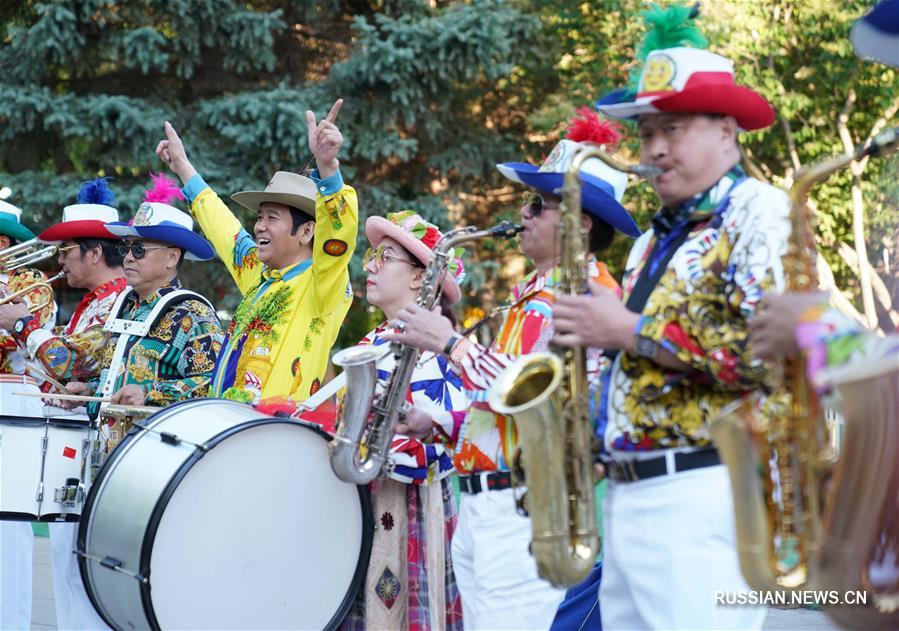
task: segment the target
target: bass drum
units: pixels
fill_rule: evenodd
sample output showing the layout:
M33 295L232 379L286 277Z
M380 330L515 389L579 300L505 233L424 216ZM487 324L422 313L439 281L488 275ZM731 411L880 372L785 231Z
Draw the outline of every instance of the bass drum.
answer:
M268 417L248 405L217 399L197 399L168 407L133 428L103 466L88 495L78 533L78 553L82 578L95 609L111 627L121 629L332 629L341 622L363 582L369 558L373 525L367 490L341 482L330 470L327 434L316 427L292 419Z

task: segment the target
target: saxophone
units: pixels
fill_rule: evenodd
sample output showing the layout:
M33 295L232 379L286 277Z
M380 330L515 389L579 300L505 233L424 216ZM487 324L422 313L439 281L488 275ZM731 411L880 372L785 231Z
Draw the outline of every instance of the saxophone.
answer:
M828 429L818 397L808 382L805 361L800 357L773 366L775 399L786 400L785 409L769 408L767 415L760 413L766 398L758 391L725 407L710 425L711 436L729 472L733 494L739 559L745 580L755 590L829 589L842 582L839 576L846 568L846 555L839 550L856 535L843 527L849 516L866 514L869 520L877 517L859 508L865 501L858 486L857 472L865 468L872 473L881 469L860 451L843 451L838 463L828 443ZM854 154L841 156L799 171L791 189L791 234L784 262L787 292L813 291L818 287L817 262L812 213L807 205L810 188L857 160L894 151L899 145L896 129L885 132ZM855 431L850 422L846 429L846 445L852 444L862 436L874 437L877 431ZM869 455L883 453L874 443L868 442Z
M589 415L585 347L564 348L551 344L549 352L537 352L524 355L508 366L497 378L488 395L489 406L496 412L514 417L522 450L521 461L527 483L527 509L533 528L531 548L540 576L558 588L573 585L583 580L593 567L600 547L595 508L591 419ZM658 169L645 165L627 165L596 147L581 149L574 157L564 177L562 213L560 224L562 278L557 286L559 294L584 294L588 288L586 250L581 222L581 166L588 158L598 158L615 169L644 177L655 175Z
M386 351L383 346L359 345L338 352L333 358L333 363L344 368L346 375L347 392L335 435L330 448L330 463L335 474L343 481L359 485L368 484L379 475L386 461L394 434L393 425L411 409L406 399L413 373L421 354L417 348L393 342ZM473 227L460 228L444 234L434 247L434 258L428 267L416 300L418 306L429 310L439 303L442 281L454 249L461 244L485 238L512 238L524 228L510 222L503 222L483 231ZM376 362L389 351L395 357L395 366L380 395L377 390Z

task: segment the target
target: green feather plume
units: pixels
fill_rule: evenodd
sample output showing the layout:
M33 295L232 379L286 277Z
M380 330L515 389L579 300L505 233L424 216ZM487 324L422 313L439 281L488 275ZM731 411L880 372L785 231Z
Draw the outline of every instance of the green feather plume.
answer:
M638 51L637 56L640 61L645 61L649 54L656 50L683 46L704 49L708 46L708 40L696 25L695 20L698 15L698 4L694 6L672 5L664 8L653 4L651 9L642 13L647 31ZM637 68L631 73L630 82L631 87L635 92L639 81L641 69Z

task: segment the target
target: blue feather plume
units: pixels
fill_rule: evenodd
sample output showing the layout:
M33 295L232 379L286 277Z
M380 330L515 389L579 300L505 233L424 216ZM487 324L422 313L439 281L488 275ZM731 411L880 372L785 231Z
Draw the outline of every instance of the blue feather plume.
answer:
M84 182L81 186L77 198L77 202L83 204L98 204L112 206L115 204L115 195L108 187L108 183L109 177L102 177L90 181Z

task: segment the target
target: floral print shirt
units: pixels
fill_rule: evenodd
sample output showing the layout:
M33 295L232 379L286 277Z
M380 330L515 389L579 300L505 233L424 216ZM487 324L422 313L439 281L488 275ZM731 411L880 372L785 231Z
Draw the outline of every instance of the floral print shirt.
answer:
M188 298L169 305L145 337L133 337L115 381L112 393L129 384L140 384L146 392L146 405L162 407L182 400L207 396L216 356L220 352L223 335L219 320L214 311L204 302ZM122 318L139 321L145 320L161 297L182 287L176 277L170 284L156 291L145 300L140 300L134 293L125 300L121 314ZM103 367L98 380L91 382L98 394L107 377L118 337L114 336L106 348ZM96 403L87 406L89 415L96 416Z
M689 224L687 238L675 251L644 306L635 334L651 339L691 368L685 372L669 370L649 359L627 353L618 354L604 382L604 401L597 429L604 437L605 449L612 452L710 445L707 426L722 406L763 384L766 374L763 364L748 353L748 322L765 290L783 290L782 260L790 232L788 199L784 191L747 177L738 164L710 188L672 212L665 209L634 245L627 260L622 284L625 301L633 290L642 271L650 263L656 241L665 238L673 227L685 219Z

